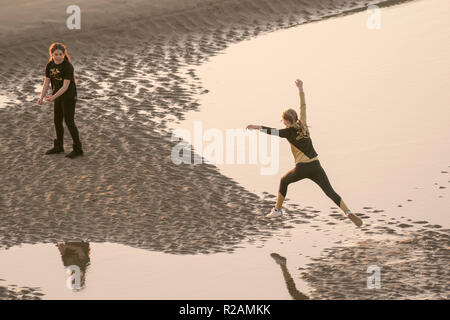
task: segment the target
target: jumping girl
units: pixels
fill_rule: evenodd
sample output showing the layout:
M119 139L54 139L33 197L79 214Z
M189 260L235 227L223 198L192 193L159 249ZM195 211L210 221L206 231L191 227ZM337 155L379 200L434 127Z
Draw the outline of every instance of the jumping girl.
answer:
M54 116L54 122L56 134L56 138L54 141L54 147L46 152L46 154L55 154L64 152L63 141L64 135L63 118L69 130L73 141L73 151L65 157L74 158L83 154L82 147L77 128L74 121L75 107L77 98L76 81L74 70L69 54L65 45L61 43L55 42L49 48L49 60L45 68L45 76L42 91L37 104L42 105L44 96L47 92L50 81L52 88L52 95L45 97L45 101L50 103L53 102Z
M248 125L247 129L259 130L268 134L277 135L288 140L295 159L295 167L284 175L281 180L276 204L270 213L265 216L269 218L277 217L282 215L282 205L286 196L288 185L302 179L307 178L318 184L325 193L335 204L339 206L346 216L358 227L362 225L362 220L351 212L342 199L333 189L325 172L318 159L318 155L313 147L306 121L306 107L302 81L297 79L295 83L299 90L300 100L300 119L298 119L296 111L292 109L285 110L282 114L282 120L286 127L280 130L268 127L255 125Z

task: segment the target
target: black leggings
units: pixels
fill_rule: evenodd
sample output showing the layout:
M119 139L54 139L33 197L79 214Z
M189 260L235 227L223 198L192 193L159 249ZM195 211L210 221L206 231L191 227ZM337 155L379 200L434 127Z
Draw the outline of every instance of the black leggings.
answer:
M279 191L284 198L287 192L288 184L307 178L317 183L320 187L331 200L340 208L341 197L336 193L332 187L326 174L319 161L320 160L316 160L306 163L300 163L296 164L295 168L286 173L282 178L280 182Z
M81 148L81 142L79 137L79 133L75 124L74 117L75 113L75 109L76 99L72 99L68 100L54 101L54 122L57 139L57 143L62 146L64 137L63 118L70 132L73 141L74 147L77 147Z

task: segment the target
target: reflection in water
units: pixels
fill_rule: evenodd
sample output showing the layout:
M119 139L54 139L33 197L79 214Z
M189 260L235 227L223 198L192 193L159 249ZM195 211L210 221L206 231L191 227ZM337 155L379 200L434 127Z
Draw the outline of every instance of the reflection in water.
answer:
M89 255L90 251L89 242L66 242L64 243L58 243L57 246L61 254L62 259L63 263L66 268L70 266L78 266L80 270L80 288L78 289L83 289L85 286L85 281L87 268L90 263ZM76 280L73 276L72 285L74 285ZM72 271L72 277L76 271Z
M272 253L271 256L276 262L276 263L280 265L287 287L288 290L290 294L294 300L307 300L310 298L296 289L295 283L288 270L286 266L287 258L283 257L276 253Z

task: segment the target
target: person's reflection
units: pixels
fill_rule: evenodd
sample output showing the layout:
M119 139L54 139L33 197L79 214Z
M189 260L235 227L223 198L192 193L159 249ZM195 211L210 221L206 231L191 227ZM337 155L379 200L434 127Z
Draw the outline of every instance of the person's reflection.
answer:
M288 260L284 257L283 257L276 253L272 253L271 256L275 261L276 263L280 265L288 290L290 294L294 300L306 300L310 298L296 289L295 283L288 270L286 266L286 261Z
M80 268L80 289L84 288L87 268L90 262L89 254L90 252L89 242L66 242L64 243L58 243L57 246L61 254L63 264L66 268L70 266L75 265ZM73 279L72 283L75 284L75 279Z

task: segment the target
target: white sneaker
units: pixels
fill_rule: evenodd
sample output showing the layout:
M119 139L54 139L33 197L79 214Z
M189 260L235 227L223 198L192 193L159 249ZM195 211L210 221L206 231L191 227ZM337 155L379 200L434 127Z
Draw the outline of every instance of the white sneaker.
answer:
M281 209L279 210L275 208L274 207L270 213L266 215L266 218L273 218L277 217L282 216L282 211Z

